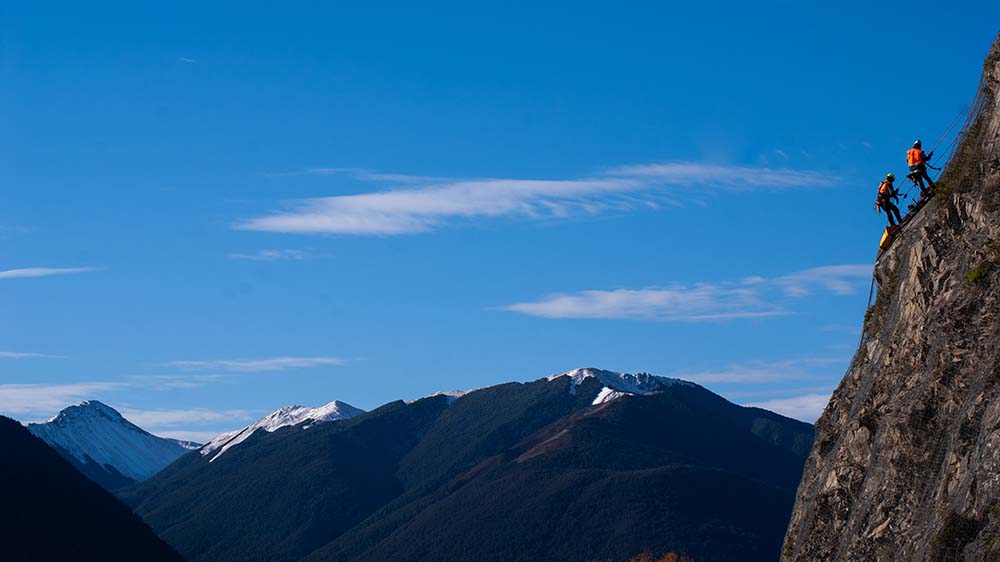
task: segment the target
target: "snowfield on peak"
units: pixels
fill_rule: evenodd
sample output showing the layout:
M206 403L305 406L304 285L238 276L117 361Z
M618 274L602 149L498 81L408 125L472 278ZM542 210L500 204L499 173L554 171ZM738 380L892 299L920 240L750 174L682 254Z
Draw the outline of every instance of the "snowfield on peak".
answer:
M432 394L427 397L429 398L439 396L445 396L450 404L459 398L465 395L475 391L476 389L470 390L453 390L439 391Z
M116 410L96 400L91 400L67 408L46 422L27 424L28 430L51 446L60 448L84 465L88 457L103 467L109 465L126 477L139 482L143 481L198 445L155 436L128 421Z
M647 394L675 385L697 386L690 382L672 378L653 375L648 373L622 373L592 368L579 368L571 371L550 376L547 380L554 381L562 377L569 377L571 381L569 391L570 395L576 395L577 387L586 379L593 378L605 386L591 404L595 405L609 402L626 395Z
M447 402L449 405L459 398L466 395L481 389L460 390L450 390L438 391L418 399L404 399L404 403L411 404L421 399L432 398L442 396L446 397Z
M317 423L346 419L351 418L365 411L343 402L335 400L325 405L316 408L312 408L295 405L287 406L278 409L257 421L237 431L223 433L201 448L200 453L204 456L212 455L208 462L213 462L228 450L246 440L255 432L260 429L269 432L273 432L282 427L298 425L304 422L313 422L302 427L306 429Z

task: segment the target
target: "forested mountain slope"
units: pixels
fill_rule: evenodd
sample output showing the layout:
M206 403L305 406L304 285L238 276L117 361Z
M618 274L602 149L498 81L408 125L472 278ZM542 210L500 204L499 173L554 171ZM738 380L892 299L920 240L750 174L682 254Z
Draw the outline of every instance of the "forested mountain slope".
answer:
M124 492L123 496L169 542L193 562L257 561L261 562L414 560L581 561L597 557L628 557L645 549L685 551L700 562L731 560L737 552L743 560L773 561L777 556L804 459L812 441L812 426L765 411L737 406L696 385L675 379L584 369L528 383L510 383L473 391L456 399L435 395L412 403L396 402L351 418L311 426L285 426L273 432L258 431L220 458L189 454L148 481Z
M42 562L63 561L92 562L184 562L181 557L153 533L143 521L109 493L83 475L44 442L33 435L18 422L0 416L0 497L2 501L0 512L0 559L4 562Z

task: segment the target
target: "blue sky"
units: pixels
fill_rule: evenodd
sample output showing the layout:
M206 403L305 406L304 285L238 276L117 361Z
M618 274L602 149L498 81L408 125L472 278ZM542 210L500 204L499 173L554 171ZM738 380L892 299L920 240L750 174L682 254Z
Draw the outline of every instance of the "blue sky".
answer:
M9 3L0 10L0 311L0 411L26 421L46 418L70 403L97 397L158 434L205 439L285 404L318 405L337 398L366 409L394 399L540 377L585 365L690 378L742 404L759 404L812 421L841 377L856 345L883 218L871 209L879 176L905 170L904 152L916 137L930 146L969 101L1000 18L996 2L814 5L810 3L433 3L284 3L177 3L159 6L130 3Z

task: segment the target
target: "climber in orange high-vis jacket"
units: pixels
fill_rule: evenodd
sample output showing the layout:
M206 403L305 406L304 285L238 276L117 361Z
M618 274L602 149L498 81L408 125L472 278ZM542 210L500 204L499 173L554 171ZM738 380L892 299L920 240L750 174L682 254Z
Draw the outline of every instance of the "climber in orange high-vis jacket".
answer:
M888 173L879 186L876 202L877 208L886 212L888 220L890 226L896 226L902 222L899 209L893 202L894 199L899 201L899 194L893 185L895 178L894 174Z
M907 152L907 162L909 167L910 173L908 177L916 183L919 187L922 195L926 193L924 182L925 179L929 188L932 191L935 186L928 174L926 168L926 164L933 155L933 151L927 155L921 148L921 141L917 140Z

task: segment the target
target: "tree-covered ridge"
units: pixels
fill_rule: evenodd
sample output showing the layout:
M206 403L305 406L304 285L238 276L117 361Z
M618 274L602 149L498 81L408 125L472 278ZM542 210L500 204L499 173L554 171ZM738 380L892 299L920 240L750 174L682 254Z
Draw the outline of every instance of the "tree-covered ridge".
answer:
M649 395L633 395L594 405L604 386L592 377L575 382L565 378L506 384L471 392L451 403L443 395L410 403L396 402L353 418L310 427L286 427L271 433L260 431L212 464L196 454L187 457L122 496L192 562L416 562L425 561L537 562L596 559L626 559L647 548L654 552L683 552L701 562L755 561L772 562L777 556L803 462L813 435L811 426L762 410L737 406L696 385L673 385Z
M183 562L181 556L154 534L146 524L113 496L74 468L55 451L16 421L0 416L0 496L4 505L0 512L0 559L4 562L42 562L61 561L94 562Z
M621 562L695 562L691 558L672 552L668 552L658 557L647 551L626 560L622 560ZM617 562L609 559L610 560L591 560L587 562Z

